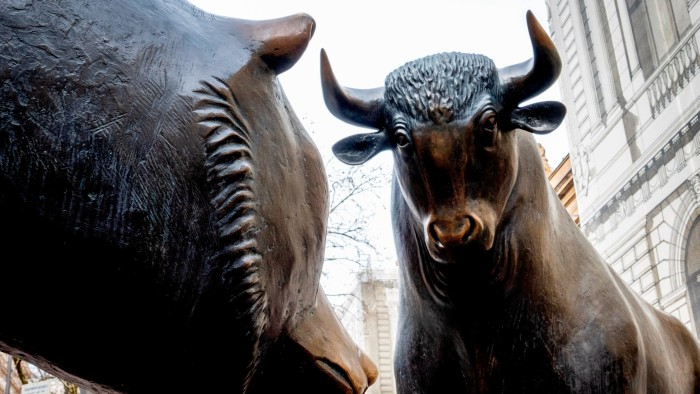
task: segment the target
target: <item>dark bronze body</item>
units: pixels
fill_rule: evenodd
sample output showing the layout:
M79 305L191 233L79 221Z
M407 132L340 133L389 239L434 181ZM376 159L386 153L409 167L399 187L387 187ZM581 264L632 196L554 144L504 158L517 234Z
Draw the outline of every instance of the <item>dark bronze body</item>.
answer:
M335 317L319 284L325 239L328 198L325 174L320 154L294 114L276 77L295 64L313 35L314 20L302 14L271 21L252 21L215 17L179 0L61 1L2 0L0 16L0 249L0 289L13 297L0 311L0 348L96 392L117 393L361 392L376 378L376 369L354 344Z
M385 148L394 153L394 176L392 200L393 227L401 273L400 318L395 365L399 393L700 393L700 353L696 339L678 320L652 307L629 289L594 249L568 215L546 179L533 133L551 133L565 117L565 107L558 102L542 102L520 107L520 103L544 91L558 76L561 65L555 46L531 14L527 18L534 54L531 61L497 70L490 59L479 55L441 54L410 62L387 76L385 88L359 90L339 86L322 52L322 75L325 98L330 111L346 122L379 129L377 133L349 136L333 146L335 154L347 164L361 164Z

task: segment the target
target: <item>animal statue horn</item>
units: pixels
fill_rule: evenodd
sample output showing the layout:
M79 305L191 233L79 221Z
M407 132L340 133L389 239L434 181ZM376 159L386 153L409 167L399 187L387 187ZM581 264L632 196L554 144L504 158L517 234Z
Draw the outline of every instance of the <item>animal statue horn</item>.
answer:
M533 57L524 62L499 69L499 75L503 89L504 100L514 106L541 93L553 84L557 79L561 71L561 60L554 44L530 10L526 17L529 34L533 50Z
M344 87L339 85L333 72L325 50L321 49L321 72L322 88L324 100L330 112L337 117L349 123L359 126L373 128L381 128L383 117L383 101L384 87L369 89L357 89Z

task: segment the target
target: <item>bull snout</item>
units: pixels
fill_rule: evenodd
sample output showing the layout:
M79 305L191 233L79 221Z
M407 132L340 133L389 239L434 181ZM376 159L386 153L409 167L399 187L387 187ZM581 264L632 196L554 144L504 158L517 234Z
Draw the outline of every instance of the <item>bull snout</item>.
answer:
M367 356L352 340L334 313L322 289L318 290L316 301L316 305L304 314L289 333L290 337L299 345L313 362L320 372L326 375L334 384L333 392L348 394L362 394L375 382L378 376L378 371L375 365Z
M446 261L455 250L468 244L478 238L483 228L481 221L475 215L461 215L452 217L431 218L428 222L426 228L426 238L430 253L438 260Z

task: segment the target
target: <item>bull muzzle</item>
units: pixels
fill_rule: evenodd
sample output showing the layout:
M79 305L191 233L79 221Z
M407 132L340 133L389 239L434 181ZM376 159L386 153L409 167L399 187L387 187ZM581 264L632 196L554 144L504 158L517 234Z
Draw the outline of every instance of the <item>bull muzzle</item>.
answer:
M378 376L378 371L376 366L368 357L352 340L334 313L323 291L319 290L315 307L306 314L290 332L290 336L305 352L319 370L335 383L334 392L349 394L362 394L375 382Z
M445 263L450 263L454 262L465 248L471 245L477 244L481 244L484 237L484 225L482 220L478 216L471 214L458 215L439 217L432 216L426 221L425 228L425 237L428 250L432 257L436 260Z

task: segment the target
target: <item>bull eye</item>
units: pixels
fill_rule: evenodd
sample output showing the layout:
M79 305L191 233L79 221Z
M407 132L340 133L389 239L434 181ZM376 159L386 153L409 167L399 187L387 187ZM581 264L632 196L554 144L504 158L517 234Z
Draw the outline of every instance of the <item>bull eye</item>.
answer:
M483 111L480 117L476 132L475 132L477 144L490 151L494 148L498 136L497 129L496 113L493 109L488 109Z
M489 132L496 132L496 113L492 110L487 110L482 113L480 122L482 130Z
M402 149L408 147L410 144L410 139L405 129L401 128L397 128L394 133L394 141L397 147Z

